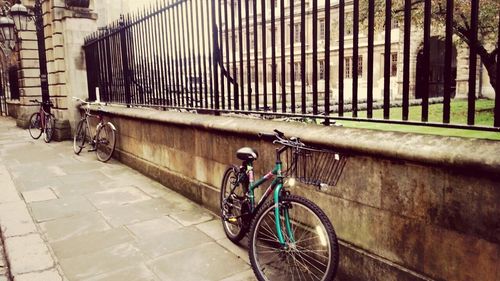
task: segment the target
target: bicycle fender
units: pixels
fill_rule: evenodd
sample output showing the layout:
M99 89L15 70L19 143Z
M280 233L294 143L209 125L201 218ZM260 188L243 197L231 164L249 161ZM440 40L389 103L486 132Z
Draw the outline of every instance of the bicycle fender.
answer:
M116 131L116 127L114 126L115 125L110 122L107 122L107 126L108 125L113 129L111 130Z

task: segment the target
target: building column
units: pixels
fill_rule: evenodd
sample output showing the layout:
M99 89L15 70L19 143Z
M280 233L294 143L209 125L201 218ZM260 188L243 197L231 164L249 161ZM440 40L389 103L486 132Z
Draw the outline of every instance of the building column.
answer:
M97 29L96 22L97 16L90 8L72 7L67 7L65 0L57 0L53 1L44 1L43 5L45 29L45 37L47 56L47 62L50 97L53 102L55 107L52 111L56 118L56 124L54 134L54 140L62 140L71 138L71 131L75 124L75 120L79 119L80 113L72 99L73 96L82 98L86 97L88 93L87 89L85 63L83 48L84 37Z

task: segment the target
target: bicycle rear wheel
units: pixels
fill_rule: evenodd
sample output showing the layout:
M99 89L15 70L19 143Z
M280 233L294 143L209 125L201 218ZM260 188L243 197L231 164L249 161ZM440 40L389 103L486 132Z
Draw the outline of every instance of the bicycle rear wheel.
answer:
M52 139L55 126L55 119L53 115L51 114L47 114L46 117L46 119L44 131L44 141L47 143L49 143Z
M286 195L281 198L279 205L280 214L279 221L285 241L285 246L281 245L278 238L275 219L275 207L273 201L269 201L261 208L253 222L250 230L249 253L252 268L259 281L290 280L317 280L326 281L333 280L337 272L339 250L336 235L332 225L326 215L317 205L306 199L298 196Z
M75 133L73 141L73 147L74 153L78 155L85 146L86 138L86 124L85 119L81 119L78 123Z
M41 120L40 113L37 112L32 114L29 120L29 127L28 129L30 134L33 139L39 139L42 133L42 124Z
M242 217L241 215L249 212L249 203L245 200L246 192L245 184L238 181L239 171L238 167L234 166L230 166L225 172L222 180L220 196L221 218L224 230L228 239L237 244L246 234L248 231L248 220L246 217Z
M107 123L100 127L96 134L96 152L98 160L105 162L111 158L113 153L115 149L116 141L115 130Z

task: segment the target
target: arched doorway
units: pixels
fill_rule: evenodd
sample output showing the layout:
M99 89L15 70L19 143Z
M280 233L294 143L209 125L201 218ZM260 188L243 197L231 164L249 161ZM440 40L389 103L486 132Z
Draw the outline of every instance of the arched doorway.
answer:
M416 69L415 98L422 98L424 91L428 91L430 97L443 97L444 93L444 70L445 44L444 40L436 36L430 38L430 54L429 77L429 88L425 89L422 87L424 78L423 73L424 69L423 56L423 47L420 47L417 54ZM452 48L452 91L451 97L455 96L456 79L457 69L457 59L456 61L457 53L454 45Z

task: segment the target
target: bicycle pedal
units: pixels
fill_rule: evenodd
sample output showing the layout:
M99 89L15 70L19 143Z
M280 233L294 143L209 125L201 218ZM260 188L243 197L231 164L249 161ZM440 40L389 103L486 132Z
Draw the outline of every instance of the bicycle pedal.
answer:
M237 222L237 218L233 217L226 219L230 222Z
M89 152L93 152L97 150L97 148L92 148L87 151Z

